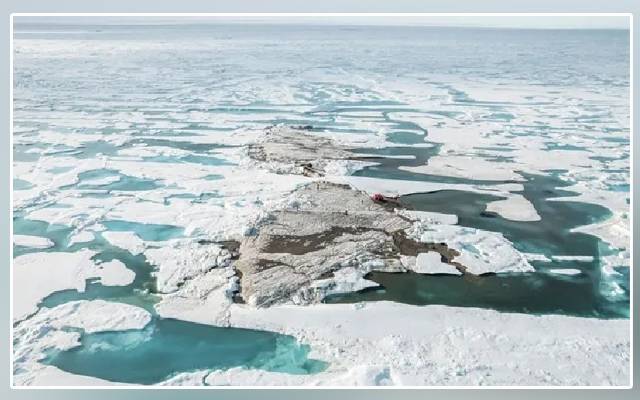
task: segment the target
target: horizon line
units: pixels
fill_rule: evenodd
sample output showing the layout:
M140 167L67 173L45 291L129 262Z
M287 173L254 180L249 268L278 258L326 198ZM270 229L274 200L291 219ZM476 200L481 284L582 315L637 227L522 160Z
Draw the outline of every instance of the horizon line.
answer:
M312 14L178 14L138 14L46 14L14 13L11 17L15 25L49 24L54 25L147 25L151 26L166 25L203 25L221 23L235 24L306 25L383 26L420 27L470 28L542 30L630 30L633 16L625 14L605 14L599 15L583 14L426 14L328 14L324 13Z

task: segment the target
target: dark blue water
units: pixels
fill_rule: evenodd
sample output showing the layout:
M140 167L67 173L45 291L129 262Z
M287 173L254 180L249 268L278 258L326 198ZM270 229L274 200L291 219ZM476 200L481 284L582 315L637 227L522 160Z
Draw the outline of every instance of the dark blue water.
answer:
M527 179L522 193L535 207L541 217L540 221L531 222L511 221L496 215L484 213L487 203L502 198L489 195L449 190L401 196L400 202L415 210L457 214L460 225L502 233L519 251L540 253L549 257L553 255L578 255L593 256L595 260L588 262L567 261L533 262L535 273L446 276L410 273L389 273L373 272L366 277L378 283L383 287L368 289L355 293L335 295L325 300L330 303L389 300L418 305L441 304L456 306L484 307L504 311L544 314L554 313L605 318L629 317L630 285L628 267L615 268L621 275L611 278L602 274L598 257L609 254L609 249L596 237L588 234L569 232L572 228L603 220L611 214L605 207L585 203L548 201L549 198L576 195L561 189L568 184L552 176L524 175ZM624 294L611 298L607 281L612 278L623 288ZM577 268L582 273L572 276L550 274L549 269Z

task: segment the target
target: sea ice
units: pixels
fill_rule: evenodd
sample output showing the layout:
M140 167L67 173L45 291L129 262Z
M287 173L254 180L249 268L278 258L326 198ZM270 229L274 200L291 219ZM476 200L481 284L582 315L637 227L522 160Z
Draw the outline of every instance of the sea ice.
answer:
M105 286L126 286L133 282L135 278L135 272L125 267L125 264L118 260L113 260L108 262L102 263L97 265L97 268L100 269L100 283Z
M139 236L133 232L123 231L124 232L112 231L106 231L102 232L102 236L110 243L114 246L124 249L130 252L131 254L136 255L143 253L145 249L145 245L143 240Z
M460 254L453 259L466 267L465 272L477 275L488 273L533 272L534 269L523 255L514 248L512 244L502 234L471 228L454 225L428 225L417 221L409 231L409 236L426 243L446 243L448 247L457 250Z
M408 218L414 220L418 220L422 221L426 223L438 224L455 225L458 223L458 219L457 215L453 214L448 214L433 212L402 209L396 209L395 211L400 215Z
M231 260L231 255L229 251L216 244L201 244L188 240L177 240L159 248L147 248L144 253L150 263L158 268L155 272L158 291L162 293L170 293L175 291L185 282L207 272L212 269L228 266Z
M576 256L558 255L554 255L550 258L555 261L567 261L588 262L592 262L593 260L593 256Z
M555 274L568 275L577 275L581 273L583 271L576 269L549 269L548 271L551 273Z
M432 157L427 165L412 167L406 166L400 167L400 169L416 173L447 176L466 178L476 180L507 181L523 181L524 179L519 174L515 173L509 163L504 163L488 161L476 156L462 156L458 155L444 154L444 155Z
M154 306L157 314L165 318L173 318L197 323L224 326L228 325L228 310L232 302L232 294L238 290L237 276L231 267L213 269L192 279L187 281L174 292L163 295L159 303Z
M85 288L87 279L98 278L111 285L124 285L131 280L131 271L114 262L98 266L92 259L96 252L86 249L71 253L63 252L42 252L25 254L15 258L13 264L13 283L15 288L21 289L14 291L13 308L13 321L21 321L36 311L41 300L50 294L58 291L72 289L83 292Z
M509 196L511 191L519 191L523 189L522 184L501 184L486 186L481 186L465 184L447 184L435 182L401 180L395 179L385 179L357 176L348 176L340 179L336 177L336 180L341 183L345 182L358 189L366 192L370 194L379 193L388 196L406 195L416 193L425 193L443 190L450 190L467 191L479 193L483 193L506 197Z
M68 246L71 246L75 244L91 242L95 239L95 234L92 232L87 230L83 230L71 236L69 240Z
M322 292L324 297L333 294L346 293L359 291L367 288L380 286L377 283L363 278L363 270L352 267L345 267L347 268L342 268L333 273L333 276L330 278L313 281L310 286L314 289ZM302 302L294 299L294 303Z
M529 253L521 252L522 255L529 261L552 262L551 261L551 259L546 256L547 255L536 253Z
M442 274L461 275L461 272L456 269L453 265L441 262L441 254L434 252L429 252L427 253L420 253L416 258L415 265L413 268L414 272L426 274Z
M151 314L141 308L135 306L101 300L70 302L51 308L43 308L30 318L21 322L14 327L14 372L14 384L19 385L61 385L67 383L74 385L78 383L96 384L103 381L90 378L77 377L60 371L39 363L47 351L55 349L64 350L79 346L80 333L71 329L80 329L86 333L90 333L125 330L144 328L151 320ZM63 378L59 381L53 380L51 376Z
M14 245L19 246L41 249L49 248L54 246L54 242L47 238L37 236L21 235L13 235L13 241Z
M511 194L506 199L493 201L487 204L486 211L494 212L506 219L517 221L531 222L534 221L540 221L541 219L535 208L531 202L521 195L517 194Z
M235 304L230 307L229 322L231 326L269 330L291 335L312 346L314 357L330 363L328 369L318 374L300 376L294 382L301 385L374 385L386 382L401 385L629 385L630 344L628 334L630 320L605 320L552 315L538 316L514 313L502 313L486 309L439 306L414 306L390 302L354 304L318 304L306 306L284 305L261 309ZM250 370L243 372L230 370L213 372L205 381L210 384L260 385L273 376L275 381L287 385L290 381L273 374ZM581 351L586 345L592 349L589 353ZM610 367L603 369L603 362Z
M103 186L118 182L121 180L121 176L115 175L113 176L108 176L100 178L91 179L87 180L82 180L81 185Z
M40 253L32 253L16 257L13 262L13 286L20 289L14 290L13 308L13 321L20 321L36 311L38 303L48 295L56 291L68 289L75 289L81 292L85 290L85 280L94 276L95 265L91 259L96 253L90 250L83 250L73 253L54 252Z

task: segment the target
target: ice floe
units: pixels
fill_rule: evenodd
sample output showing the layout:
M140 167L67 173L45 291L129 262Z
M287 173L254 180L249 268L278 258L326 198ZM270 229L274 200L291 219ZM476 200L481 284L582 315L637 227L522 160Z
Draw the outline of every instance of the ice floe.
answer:
M568 275L577 275L581 273L582 271L578 269L550 269L547 271L553 274Z
M49 248L54 246L54 242L47 238L37 236L21 235L13 235L13 241L14 245L39 249L44 249Z
M74 289L80 292L85 290L87 279L94 278L104 279L107 284L116 285L126 285L131 279L131 271L116 263L97 265L92 259L96 252L86 249L75 252L39 252L22 255L15 258L13 264L13 286L21 289L14 291L13 308L13 321L20 321L36 311L41 300L50 294L60 290Z
M334 294L354 292L368 288L380 286L377 283L363 278L363 270L352 267L346 267L334 272L331 278L316 280L310 285L312 289L321 291L325 297ZM293 302L302 302L294 297Z
M400 169L416 173L447 176L457 177L478 180L503 181L523 181L524 179L519 174L515 173L508 163L504 163L489 161L479 157L473 156L462 156L446 154L440 156L432 157L427 165L414 167L406 166L400 167Z
M423 242L438 243L445 243L451 248L457 250L460 254L454 257L455 261L465 266L465 272L477 275L488 273L529 272L535 271L525 257L513 247L512 243L507 240L502 234L454 225L427 225L417 222L409 232L410 237Z
M486 211L490 212L494 212L506 219L517 221L523 221L527 222L536 221L540 221L541 219L534 206L524 196L517 194L513 194L502 200L498 200L487 203Z
M135 272L127 268L124 263L118 260L114 260L102 263L97 265L97 267L100 271L100 284L107 286L125 286L133 282L135 278Z
M341 179L358 189L372 194L379 193L390 196L405 195L415 193L424 193L442 190L452 190L467 191L491 194L499 196L503 195L508 196L511 191L519 191L523 189L522 185L518 184L499 184L486 187L467 184L447 184L435 182L419 181L412 181L393 179L385 179L357 176L348 176Z
M529 261L550 262L552 262L550 258L543 254L535 253L531 253L521 252L522 255Z
M71 246L75 244L91 242L95 239L95 233L87 230L83 230L75 234L70 237L68 245Z
M427 223L440 224L454 225L458 223L458 219L457 215L451 214L446 214L433 212L402 209L396 209L395 212L410 219L423 221Z
M414 272L426 274L442 274L461 275L461 272L459 271L452 265L441 261L441 254L434 252L429 252L427 253L420 253L416 258L414 267L412 268Z
M593 260L593 256L576 256L558 255L554 255L550 258L555 261L567 261L588 262L592 262Z
M124 249L130 252L131 254L136 255L143 253L145 250L145 243L138 235L133 232L129 232L125 231L121 232L113 231L106 231L102 232L102 236L110 243L114 246Z
M143 252L149 262L156 267L155 275L158 291L162 293L169 293L176 290L186 281L203 274L214 268L223 268L229 265L232 256L230 252L222 247L214 244L201 244L189 241L182 241L176 240L162 247L156 248L148 248Z

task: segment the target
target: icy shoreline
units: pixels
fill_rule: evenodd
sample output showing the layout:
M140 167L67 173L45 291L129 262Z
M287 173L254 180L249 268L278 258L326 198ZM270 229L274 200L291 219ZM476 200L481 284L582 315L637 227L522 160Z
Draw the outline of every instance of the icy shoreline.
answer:
M144 254L154 267L162 300L154 306L159 316L213 325L268 330L291 335L312 347L314 356L330 363L329 370L315 375L301 376L236 368L225 371L183 373L169 379L165 384L260 385L626 385L629 358L628 321L500 313L491 310L437 306L420 307L384 302L365 304L274 305L268 308L253 308L232 302L238 283L231 253L218 245L197 243L189 238L154 241L142 240L136 233L105 231L103 236L108 242L133 254ZM353 186L349 191L381 192L390 195L448 189L503 195L507 199L493 210L509 213L514 220L534 219L535 209L508 206L519 197L520 183L510 183L485 187L462 184L448 184L343 176L353 171L339 157L331 162L312 166L312 175L320 171L322 178L303 176L308 170L291 168L287 160L269 161L270 172L260 171L260 165L243 166L256 173L237 174L237 181L252 176L259 193L265 193L268 188L278 188L268 201L261 200L250 206L243 216L224 223L213 237L236 238L251 231L255 222L269 217L269 212L280 208L301 210L316 195L299 195L295 189L323 179ZM397 209L396 214L411 221L410 235L423 242L444 242L461 251L459 260L469 273L528 272L533 270L526 260L535 256L519 254L502 235L458 226L456 216ZM34 312L36 303L49 293L66 288L82 290L88 278L99 277L103 284L128 284L133 278L119 262L96 264L90 260L94 253L52 253L29 253L16 259L18 270L41 264L40 258L78 256L77 264L69 263L71 281L55 283L42 274L37 277L51 286L29 300L17 300L21 316ZM324 293L359 290L376 284L363 278L370 268L383 268L370 259L367 268L342 268L326 279L314 279L309 287ZM55 368L40 366L24 382L37 385L64 384L112 384L102 380L68 374ZM423 254L401 259L402 268L422 273L461 273L454 268L447 269ZM582 345L590 345L615 368L603 372L594 361L577 351ZM121 208L132 203L114 201L107 215L128 220L139 210ZM195 210L188 216L180 211L188 209L185 203L175 215L189 220L188 232L205 225L192 218L198 214ZM509 356L522 352L520 359L526 359L526 353L548 355L520 364L509 361ZM78 199L72 203L76 206L94 208L96 203L89 199ZM592 332L589 340L578 335L580 325ZM234 192L233 179L226 184L228 197ZM142 171L126 170L129 175L147 176ZM574 274L573 270L551 270L558 274ZM566 374L565 369L583 371L575 376ZM177 183L181 176L174 171L169 173ZM183 225L170 218L160 222ZM34 212L47 215L46 208ZM248 194L238 191L239 199ZM148 221L149 213L140 220Z

